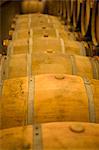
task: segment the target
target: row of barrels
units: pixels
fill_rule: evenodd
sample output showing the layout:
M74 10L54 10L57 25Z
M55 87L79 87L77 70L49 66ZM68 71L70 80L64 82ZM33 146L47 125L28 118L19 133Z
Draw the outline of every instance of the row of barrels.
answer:
M80 39L90 41L92 40L94 46L96 46L97 52L98 55L99 51L99 1L97 0L56 0L58 1L51 0L47 0L48 6L48 13L51 14L60 16L64 22L64 23L69 25L70 27L71 25L72 30L75 31L81 32L81 36L79 33L79 37L76 39L82 40ZM94 51L94 48L93 49Z
M52 73L60 73L72 75L77 75L83 77L81 78L85 77L91 79L99 79L99 60L96 58L90 58L82 56L77 55L61 54L53 54L53 51L49 50L47 50L43 53L39 52L32 52L34 53L32 57L32 75L35 75L47 73L49 74ZM2 79L8 79L23 76L27 76L28 72L27 66L28 67L29 58L28 54L17 54L15 55L10 55L12 56L2 58L2 62L1 67L2 69L1 74ZM5 66L3 69L2 67L2 63L4 67ZM21 66L20 64L21 62Z
M69 31L65 31L64 28L56 17L49 16L47 15L36 14L32 15L31 16L32 21L31 26L32 31L33 29L33 36L32 43L33 41L32 50L32 69L33 67L32 74L34 75L44 73L44 69L43 71L42 68L45 68L45 73L64 73L74 75L78 75L82 77L86 77L90 79L94 78L95 79L99 79L99 61L97 57L91 58L93 57L84 57L85 54L86 56L86 48L83 43L77 41L71 36ZM15 77L26 76L27 74L27 68L29 59L27 53L28 53L29 45L28 39L30 35L29 28L29 22L30 18L31 17L27 16L20 19L14 18L13 23L11 26L11 31L10 29L9 34L10 40L5 40L3 44L6 48L9 45L10 49L10 53L8 48L9 57L5 57L2 61L5 67L7 63L7 68L3 70L1 75L4 79L9 78ZM51 69L47 70L48 66ZM21 61L21 66L19 65L20 63ZM17 66L17 71L16 69Z
M67 28L62 25L57 18L50 16L49 18L47 14L46 17L47 19L48 17L48 22L47 21L46 26L45 28L44 22L40 21L37 24L36 22L37 20L32 17L32 18L37 26L38 27L33 29L33 33L36 36L48 37L52 38L49 40L52 41L56 43L59 43L55 41L57 36L57 41L59 40L58 38L62 39L58 42L60 43L61 41L62 48L60 49L63 49L63 53L75 54L79 55L88 56L93 56L93 52L92 50L87 43L88 42L81 41L83 42L76 41L76 39L74 35L70 32L69 32ZM13 33L15 34L13 44L14 48L17 49L17 48L22 49L22 43L24 43L24 50L26 50L27 46L27 42L24 37L28 37L28 27L29 27L28 23L21 22L17 22L17 26L16 27L15 17L11 26L11 30L9 32L9 39L11 40L13 32L16 29L20 30L16 32ZM6 52L6 48L9 42L8 40L4 41L4 43L3 44L5 48L5 52L3 53L8 53ZM39 43L42 42L44 42L44 40L39 39ZM37 30L42 30L41 32L37 32ZM52 23L47 23L52 21L53 25L50 24ZM49 38L46 38L46 42L48 40ZM24 41L20 39L23 38L24 38ZM21 27L19 24L21 23ZM27 19L28 21L30 20L28 19ZM24 29L24 30L21 29L25 28ZM52 46L51 49L53 49ZM53 31L52 29L53 26ZM33 28L33 26L31 27ZM25 33L24 31L25 29Z
M21 5L21 12L24 14L35 13L39 12L40 13L44 13L45 5L45 3L46 5L45 0L22 0Z
M8 150L19 149L21 150L26 149L41 150L39 149L50 150L55 150L60 149L64 150L68 148L72 150L79 148L80 149L84 148L85 149L90 148L94 150L99 148L99 140L97 137L99 133L98 125L99 121L99 109L98 105L99 93L99 71L98 58L90 58L82 56L79 52L79 48L82 52L82 44L76 41L72 36L69 31L65 32L64 28L56 17L47 15L39 14L30 14L28 15L19 15L14 18L14 24L12 24L10 34L10 41L4 41L4 46L7 47L7 56L3 56L1 70L2 74L1 79L0 113L1 118L0 129L0 147L4 150ZM74 44L70 45L71 41ZM91 141L89 140L91 137Z

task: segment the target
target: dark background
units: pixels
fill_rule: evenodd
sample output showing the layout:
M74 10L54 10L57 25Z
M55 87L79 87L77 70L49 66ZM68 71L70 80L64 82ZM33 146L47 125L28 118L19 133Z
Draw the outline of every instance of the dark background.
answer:
M2 43L4 39L8 39L8 33L10 29L12 21L12 19L15 15L20 13L21 11L21 0L0 0L0 53L2 53L3 49L4 49L2 45Z

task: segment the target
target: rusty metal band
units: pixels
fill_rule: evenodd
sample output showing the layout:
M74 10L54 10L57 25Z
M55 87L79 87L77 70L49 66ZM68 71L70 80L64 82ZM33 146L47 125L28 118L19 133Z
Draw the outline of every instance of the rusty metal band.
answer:
M83 77L85 87L86 89L86 91L88 99L88 106L89 110L88 108L89 112L89 118L90 122L95 123L96 121L96 117L95 110L94 101L93 92L91 87L90 82L88 79L84 78Z
M41 124L37 124L33 125L33 139L34 137L33 142L34 146L33 144L33 150L43 150L43 146L42 133L42 129Z
M31 59L32 55L32 36L31 23L31 15L29 15L28 21L29 19L28 28L28 32L29 36L27 37L29 37L28 42L28 47L27 60L27 76L30 77L32 76L32 57Z
M1 64L1 70L0 68L1 72L1 76L2 80L4 80L8 78L8 70L9 66L8 68L9 63L9 59L6 55L5 57L3 57ZM1 80L1 79L0 78L0 80Z
M42 124L37 124L35 118L35 112L34 103L35 101L34 96L35 92L34 94L35 90L34 91L35 87L35 79L33 76L30 80L29 85L29 95L28 99L29 97L28 102L28 118L27 116L28 120L28 124L32 124L33 136L33 146L32 144L33 150L43 150L42 134L41 125Z
M28 100L27 104L28 102L27 107L28 107L27 110L28 111L27 114L27 124L32 124L33 122L33 105L34 99L33 101L34 96L33 98L34 94L34 91L33 93L34 89L34 81L32 75L32 57L31 59L32 55L32 37L31 22L31 17L29 14L29 36L28 47L27 62L27 69L28 83L28 89L29 87L28 92L29 90L28 95Z
M34 115L35 115L34 104L34 100L35 102L34 97L35 81L35 77L32 77L32 47L33 43L32 42L33 34L33 30L31 28L31 16L30 16L29 31L29 36L30 34L29 41L29 51L27 55L28 60L27 71L29 79L29 91L28 100L28 104L27 104L28 106L27 111L28 109L27 118L27 124L29 124L33 126L33 142L32 149L35 150L42 150L42 138L41 129L41 125L39 125L35 124Z
M28 43L28 47L27 60L27 76L31 77L32 75L32 47L33 43L32 42L33 32L31 28L31 14L29 17L29 33L28 31L29 36Z
M98 61L97 63L97 60L89 58L89 59L91 63L93 74L93 78L95 79L99 79L98 74L99 76L99 71L98 67L99 63L97 66Z
M27 119L27 123L28 125L32 125L33 129L32 127L33 133L33 138L32 136L33 140L33 146L32 144L33 150L43 150L42 135L41 125L40 124L36 124L35 117L35 112L34 103L35 101L34 96L35 92L34 94L35 90L34 92L35 86L35 78L33 77L32 76L29 80L29 88L28 103L28 107L27 111L28 109Z
M73 75L77 75L77 69L76 65L75 56L73 55L70 56L72 67L72 73Z
M27 111L27 124L29 125L33 124L33 119L34 113L33 115L34 109L33 111L34 107L34 82L35 82L33 77L29 78L27 79L29 79L28 86L29 89L27 90L29 91L28 94L28 101L27 108L28 106Z

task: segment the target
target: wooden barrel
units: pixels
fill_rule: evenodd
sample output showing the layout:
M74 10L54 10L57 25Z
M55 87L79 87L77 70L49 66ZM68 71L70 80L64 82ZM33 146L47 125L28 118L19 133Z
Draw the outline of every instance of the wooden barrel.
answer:
M73 14L73 1L75 0L67 0L66 4L67 2L67 23L70 24L71 23L71 19Z
M67 22L67 5L66 1L63 1L63 13L62 20L63 18L65 25Z
M99 1L94 1L92 12L92 16L91 29L92 40L94 45L97 46L99 45Z
M0 98L0 104L1 108L0 112L1 120L0 128L8 128L16 126L22 126L26 121L28 124L32 124L33 122L38 123L44 123L62 121L60 122L66 121L70 121L91 122L95 122L99 123L99 109L98 105L99 95L99 80L93 80L89 81L76 76L72 76L63 74L49 74L47 75L38 75L29 79L28 77L26 78L17 78L6 80L4 82L2 91L2 95Z
M33 23L33 26L31 26L31 30L33 31L33 38L43 37L44 36L53 37L57 37L56 31L54 27L51 25L38 24L41 25L36 27ZM9 34L9 37L13 37L10 39L16 40L20 40L24 39L24 38L28 40L30 35L29 36L30 32L29 34L29 29L28 28L26 29L17 29L11 34Z
M15 27L14 35L13 39L16 39L12 41L13 48L12 46L11 54L12 52L13 54L15 50L17 52L15 52L16 54L21 53L28 52L29 48L29 43L30 31L31 29L31 33L33 32L35 33L31 36L31 40L32 38L34 43L33 49L34 47L34 50L38 51L42 49L45 51L48 49L54 49L55 53L57 51L61 51L61 53L66 53L64 52L71 54L84 55L84 56L86 55L86 51L84 46L82 43L78 42L73 39L71 41L71 37L65 32L64 25L63 27L57 18L54 23L52 20L53 20L51 16L48 21L48 17L45 15L44 19L42 19L40 20L44 22L39 22L37 26L36 28L36 26L35 21L36 23L36 20L39 20L39 18L43 18L44 15L39 15L37 18L36 17L36 15L32 15L34 16L31 15L31 27L30 27L28 23L25 24L23 23L19 25L16 24L16 29ZM47 23L50 19L50 23L45 24ZM32 17L35 17L36 19L34 19L32 19ZM39 32L37 32L37 28L39 30ZM59 45L58 47L56 46ZM39 26L40 24L40 28ZM56 36L56 40L55 38ZM38 37L38 41L37 39ZM55 45L54 43L55 41ZM54 48L53 46L54 44ZM18 48L18 52L17 50Z
M80 18L81 20L80 16L81 18L81 13L82 1L78 0L74 0L73 3L73 27L75 31L79 26L80 28Z
M98 122L98 120L97 120L99 116L98 113L98 97L99 99L98 91L99 81L93 80L91 82L91 86L93 93L93 97L95 105L96 115L96 120L90 115L92 115L90 109L89 107L88 109L88 98L90 101L91 92L89 95L89 91L87 86L88 82L84 81L80 78L75 76L70 76L64 75L66 76L60 75L49 75L43 76L45 75L35 76L35 97L34 108L35 114L34 119L37 123L41 122L45 122L60 121L58 120L63 121L65 118L66 120L65 121L69 120L78 121L90 121L94 122L94 121ZM77 112L76 116L75 118L75 113ZM74 114L74 110L76 110L76 111ZM88 110L89 108L89 112L88 114ZM95 90L96 88L97 90L97 91ZM82 97L79 96L82 95ZM66 101L69 100L69 102ZM46 91L46 96L45 94ZM79 111L80 108L80 113ZM70 90L69 88L70 86ZM37 90L37 94L36 92ZM54 117L53 115L54 113ZM49 115L49 119L48 117Z
M21 149L19 150L28 149L42 149L43 146L43 150L56 150L60 149L64 150L68 149L72 150L77 149L81 150L84 149L98 150L99 146L99 125L97 124L82 123L76 122L78 123L70 122L67 123L63 122L64 123L56 122L57 123L53 122L54 123L49 123L37 125L33 125L19 127L2 130L0 130L0 146L2 150L8 150Z
M49 26L41 24L40 27L34 27L36 26L31 27L31 30L33 30L33 38L44 37L46 36L51 37L57 37L56 31L53 27L48 25ZM22 29L24 30L17 30L14 32L13 33L12 38L13 36L13 40L21 40L25 38L28 40L29 38L29 31L26 29Z
M44 37L38 38L38 42L36 38L34 39L33 44L34 42L33 47L33 52L37 52L35 51L41 52L41 51L43 52L48 50L51 49L52 53L64 53L62 54L66 53L69 54L67 53L71 54L84 55L85 57L86 53L85 48L84 49L83 45L79 44L81 43L76 41L70 40L72 41L65 39L67 40L59 38L47 37L48 36Z
M91 1L89 0L83 0L82 3L81 16L81 33L84 38L88 33L89 25L90 25L91 11Z
M48 53L51 53L50 51L52 51L52 53L58 53L63 53L61 40L58 38L52 37L48 37L48 34L44 34L43 37L40 37L32 39L33 44L31 45L32 47L32 53L39 52L46 53L48 50ZM24 39L20 40L15 40L12 42L12 46L10 50L10 55L14 54L12 55L19 54L28 53L29 49L29 45L30 46L28 41L27 39Z
M86 50L84 45L80 42L73 40L66 40L64 39L65 50L67 54L72 54L70 55L75 54L85 56L86 56Z
M44 53L39 53L35 52L32 57L31 64L32 62L32 71L31 69L32 75L47 74L61 74L59 73L66 74L77 75L82 77L86 77L90 79L99 79L99 64L98 59L94 58L90 58L76 55L55 54L53 52L49 51L45 51ZM29 62L29 58L30 59L28 54L19 54L17 55L13 55L9 56L7 60L7 64L5 70L5 77L6 79L9 78L24 77L28 75Z
M22 12L24 13L28 13L27 7L28 9L29 7L29 1L23 1L22 4Z
M19 18L16 22L16 25L14 25L14 29L18 31L19 30L29 30L29 27L31 23L31 28L34 27L39 27L43 26L52 27L53 29L53 24L51 23L48 15L36 14L32 14L30 15L29 15L27 19L24 19L24 17L21 21Z
M59 12L60 18L63 14L63 0L61 0L59 6L60 4L60 10Z
M38 52L40 52L45 53L43 52L48 53L46 52L51 53L63 53L61 40L59 38L49 37L48 33L47 35L46 33L43 37L39 37L38 40L35 38L34 37L33 43L34 43L32 48L33 52L32 50L33 53Z
M23 0L22 5L22 13L34 13L38 12L42 13L44 11L44 7L45 3L44 1L34 0Z
M78 75L84 77L86 77L90 79L94 78L95 79L99 79L99 66L98 66L99 64L98 59L93 58L92 60L92 58L82 57L84 56L72 55L57 54L49 53L51 52L44 54L35 53L32 57L32 73L35 75L39 74L43 74L46 73L46 74L50 73L48 74L55 73L53 74L58 73L69 74ZM40 57L41 56L43 57Z
M32 48L32 53L38 52L42 52L43 53L47 51L52 51L52 53L58 53L62 54L61 53L65 54L66 53L71 55L74 54L85 56L86 56L86 50L83 44L77 41L71 40L71 41L66 38L65 39L65 40L60 37L60 38L48 36L50 35L48 33L44 33L42 37L38 36L34 38L32 38L32 45L30 46L32 46L31 50ZM12 41L12 45L9 52L11 53L9 54L18 54L27 53L29 50L29 45L30 45L27 39L27 38L23 39L15 40ZM36 32L35 33L36 35Z

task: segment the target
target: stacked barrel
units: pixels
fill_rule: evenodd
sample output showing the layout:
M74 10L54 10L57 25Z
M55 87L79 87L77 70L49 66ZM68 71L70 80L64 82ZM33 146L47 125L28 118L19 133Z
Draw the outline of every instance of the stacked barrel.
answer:
M40 12L38 13L43 13L45 8L45 0L22 0L22 8L21 6L22 10L22 13L26 13L24 14L31 13L35 13Z
M67 24L69 29L72 31L75 31L72 33L74 33L77 40L83 41L87 41L88 49L87 47L88 51L87 54L88 56L99 55L99 27L98 29L99 23L99 1L97 0L69 0L53 1L47 0L48 5L49 3L49 7L48 11L50 15L51 11L53 15L57 15L58 16L63 20L65 24ZM54 6L55 6L54 3L57 3L55 9Z
M0 114L1 118L0 131L0 146L2 150L28 150L26 149L33 150L64 150L68 149L72 150L77 149L87 149L98 150L99 144L99 101L98 103L99 95L99 64L97 57L86 57L86 42L81 42L76 40L74 36L62 22L57 17L38 13L32 14L18 15L13 19L13 23L9 32L10 40L4 41L4 46L7 47L7 55L4 59L3 64L1 71L3 75L1 79ZM61 6L58 3L57 6Z

